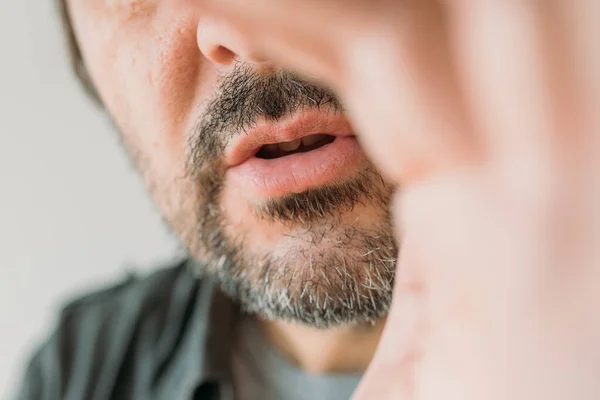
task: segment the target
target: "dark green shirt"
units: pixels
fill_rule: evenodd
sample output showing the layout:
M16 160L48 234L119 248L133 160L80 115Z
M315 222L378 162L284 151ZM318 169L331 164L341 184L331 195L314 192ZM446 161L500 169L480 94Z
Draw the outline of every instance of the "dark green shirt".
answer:
M301 370L282 357L262 333L253 317L241 315L237 308L216 286L210 279L196 277L192 262L186 261L175 267L160 271L142 279L132 277L119 285L84 297L71 303L62 311L56 331L32 359L26 373L20 396L22 400L97 400L118 399L129 400L154 399L189 400L348 400L358 384L361 374L311 374Z
M18 399L31 400L170 399L232 400L233 396L230 362L232 337L238 309L215 286L209 278L200 278L195 275L188 260L175 267L159 271L143 279L133 277L115 287L91 294L71 303L61 313L57 329L31 360L27 369Z

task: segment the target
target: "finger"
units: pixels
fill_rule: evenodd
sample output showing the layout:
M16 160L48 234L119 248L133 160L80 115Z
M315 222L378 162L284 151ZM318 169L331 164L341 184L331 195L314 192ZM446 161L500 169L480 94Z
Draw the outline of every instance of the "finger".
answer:
M600 272L600 251L598 245L600 238L600 177L598 173L600 165L600 45L596 38L600 36L600 25L597 20L600 16L600 3L593 0L576 0L571 2L562 2L557 6L563 28L566 53L565 58L569 61L568 66L569 82L573 83L573 92L564 107L569 109L571 117L568 121L568 129L563 136L573 139L578 136L582 138L572 153L572 164L577 168L569 178L571 186L569 193L580 193L577 197L570 200L571 209L579 211L569 219L570 224L564 232L569 232L568 243L579 244L573 247L570 256L579 255L580 263L595 267L595 272L588 268L595 277L590 277L585 281L594 282Z
M408 1L395 17L393 24L364 34L356 38L346 59L348 82L344 92L350 111L363 135L363 142L373 158L395 182L406 184L462 163L471 161L477 149L464 111L463 102L456 84L455 74L449 51L443 10L433 1Z
M387 318L386 325L372 361L353 397L353 400L382 399L416 399L415 382L422 346L426 339L423 322L427 319L424 310L425 300L419 266L414 263L411 237L405 235L400 253L395 282L393 302Z
M357 399L368 398L375 390L394 391L401 398L437 399L492 398L478 393L488 389L481 386L482 382L471 382L465 387L460 375L477 376L478 365L471 333L481 330L482 315L504 301L504 296L490 303L488 298L497 297L498 290L503 295L503 289L493 287L500 285L497 272L488 270L489 245L501 247L493 231L497 224L482 223L480 205L474 191L471 176L467 176L454 179L437 181L421 187L409 189L394 202L397 230L403 232L403 240L396 277L393 304L375 356L357 392ZM465 211L475 213L470 219ZM501 263L499 256L493 256Z
M600 16L600 2L593 0L576 0L568 2L559 2L558 12L563 18L563 31L566 36L566 43L567 57L571 62L570 78L576 83L577 99L576 107L581 111L580 116L586 120L589 125L584 127L584 131L594 136L597 140L600 135L600 44L597 39L600 35L600 25L597 20ZM594 150L600 147L595 145Z
M489 360L482 360L481 354L489 355L491 364L503 359L498 357L505 348L488 350L488 341L499 346L503 343L502 331L497 330L497 326L508 326L506 310L521 299L529 274L525 267L531 260L531 255L523 247L531 243L521 239L528 234L522 229L523 236L511 231L511 224L501 211L505 206L496 203L493 195L484 184L489 178L482 176L478 170L465 170L455 174L430 180L406 189L399 207L403 231L410 235L410 266L417 269L411 275L421 282L422 292L418 316L425 328L420 345L421 352L415 379L416 390L426 399L448 398L499 399L506 398L496 385L490 384L485 379L492 370L482 367ZM402 290L399 296L406 295L407 291ZM522 282L514 282L517 275ZM464 377L474 378L467 382Z
M556 148L558 128L556 94L560 91L554 56L556 43L551 43L554 18L550 1L511 1L478 2L450 1L449 11L454 48L471 116L474 121L490 155L495 158L547 162Z
M505 190L521 194L519 200L528 204L511 205L530 210L532 222L539 224L540 232L555 232L555 264L561 264L561 260L573 259L574 254L585 254L586 237L598 237L589 231L598 202L590 190L599 187L596 175L599 165L597 154L600 148L599 99L599 47L592 35L600 33L597 22L599 2L584 0L571 2L549 1L497 1L472 3L454 2L451 7L455 45L470 108L491 156L497 163ZM554 221L552 226L543 227L539 221ZM590 242L588 249L596 248Z

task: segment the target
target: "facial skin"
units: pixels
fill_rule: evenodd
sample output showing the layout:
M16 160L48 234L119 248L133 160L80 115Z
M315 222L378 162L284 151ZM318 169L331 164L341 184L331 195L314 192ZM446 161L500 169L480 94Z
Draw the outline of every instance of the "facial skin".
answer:
M192 1L124 0L70 0L69 7L77 39L90 74L106 108L120 130L121 135L166 219L206 274L217 277L224 290L240 302L243 308L264 318L299 322L321 328L374 322L386 316L391 298L397 252L387 207L393 190L360 151L341 151L326 157L322 168L313 168L308 178L297 171L293 156L280 158L278 170L293 168L289 176L261 174L247 164L230 162L239 143L254 135L255 128L267 127L277 135L295 128L311 133L333 134L327 130L312 133L313 120L337 130L349 130L342 105L334 93L309 79L281 69L258 56L227 21L206 18ZM338 141L353 146L351 137Z

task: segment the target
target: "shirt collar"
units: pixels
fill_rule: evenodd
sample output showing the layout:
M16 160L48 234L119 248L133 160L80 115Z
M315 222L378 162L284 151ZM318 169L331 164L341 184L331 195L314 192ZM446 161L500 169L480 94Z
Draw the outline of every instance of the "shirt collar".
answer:
M191 335L189 349L185 349L189 362L183 378L184 387L188 388L189 394L184 398L213 398L215 382L220 394L219 400L233 399L231 360L231 353L234 343L236 326L239 319L239 309L231 299L224 294L215 280L208 276L197 276L193 271L203 270L196 263L189 261L189 268L197 282L196 298L187 335ZM202 392L210 391L210 395Z

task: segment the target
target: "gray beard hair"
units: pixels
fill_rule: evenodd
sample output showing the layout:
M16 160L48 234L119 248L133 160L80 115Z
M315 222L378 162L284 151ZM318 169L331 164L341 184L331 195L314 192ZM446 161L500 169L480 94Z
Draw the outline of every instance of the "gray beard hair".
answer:
M314 262L310 254L300 267L280 259L263 262L259 267L259 279L251 279L242 274L232 280L230 275L224 276L220 274L220 280L226 292L239 301L243 310L269 320L283 320L291 322L299 322L313 327L325 329L350 324L373 324L387 315L391 303L396 254L393 246L389 246L390 238L355 230L347 233L363 240L363 244L354 249L372 249L363 254L344 255L343 246L329 254L320 254Z
M373 324L387 315L392 299L397 253L397 248L387 208L392 191L375 187L372 173L365 172L354 180L335 187L326 187L295 195L297 202L290 202L291 207L301 204L304 224L287 218L288 212L280 219L282 207L277 212L265 215L265 209L261 208L261 215L275 222L302 227L302 232L293 237L299 245L281 257L253 254L243 237L231 238L226 235L227 224L219 206L220 184L213 185L213 192L218 195L210 201L205 198L198 236L205 262L201 266L202 272L216 277L223 291L238 302L242 310L268 320L282 320L301 323L318 328L328 328L350 324ZM357 203L378 208L384 216L380 222L369 228L360 228L341 222L341 211L351 212ZM322 199L333 199L332 203L322 203ZM365 190L357 192L357 187Z
M289 73L283 72L270 75L258 75L240 65L236 70L221 83L221 89L190 136L190 154L188 162L188 175L193 180L197 207L196 234L188 245L200 263L201 272L215 276L226 293L239 302L243 310L265 318L299 322L321 328L356 323L373 323L387 315L391 301L397 250L388 209L392 193L373 166L369 166L349 181L271 200L253 210L258 223L276 222L304 229L303 234L295 236L298 246L284 257L274 257L267 254L253 254L243 236L233 237L227 234L228 223L221 209L221 196L226 169L221 157L228 140L253 125L259 117L275 120L305 109L321 109L325 112L341 113L343 109L335 94ZM368 229L342 223L342 216L348 214L359 204L374 208L383 218Z

